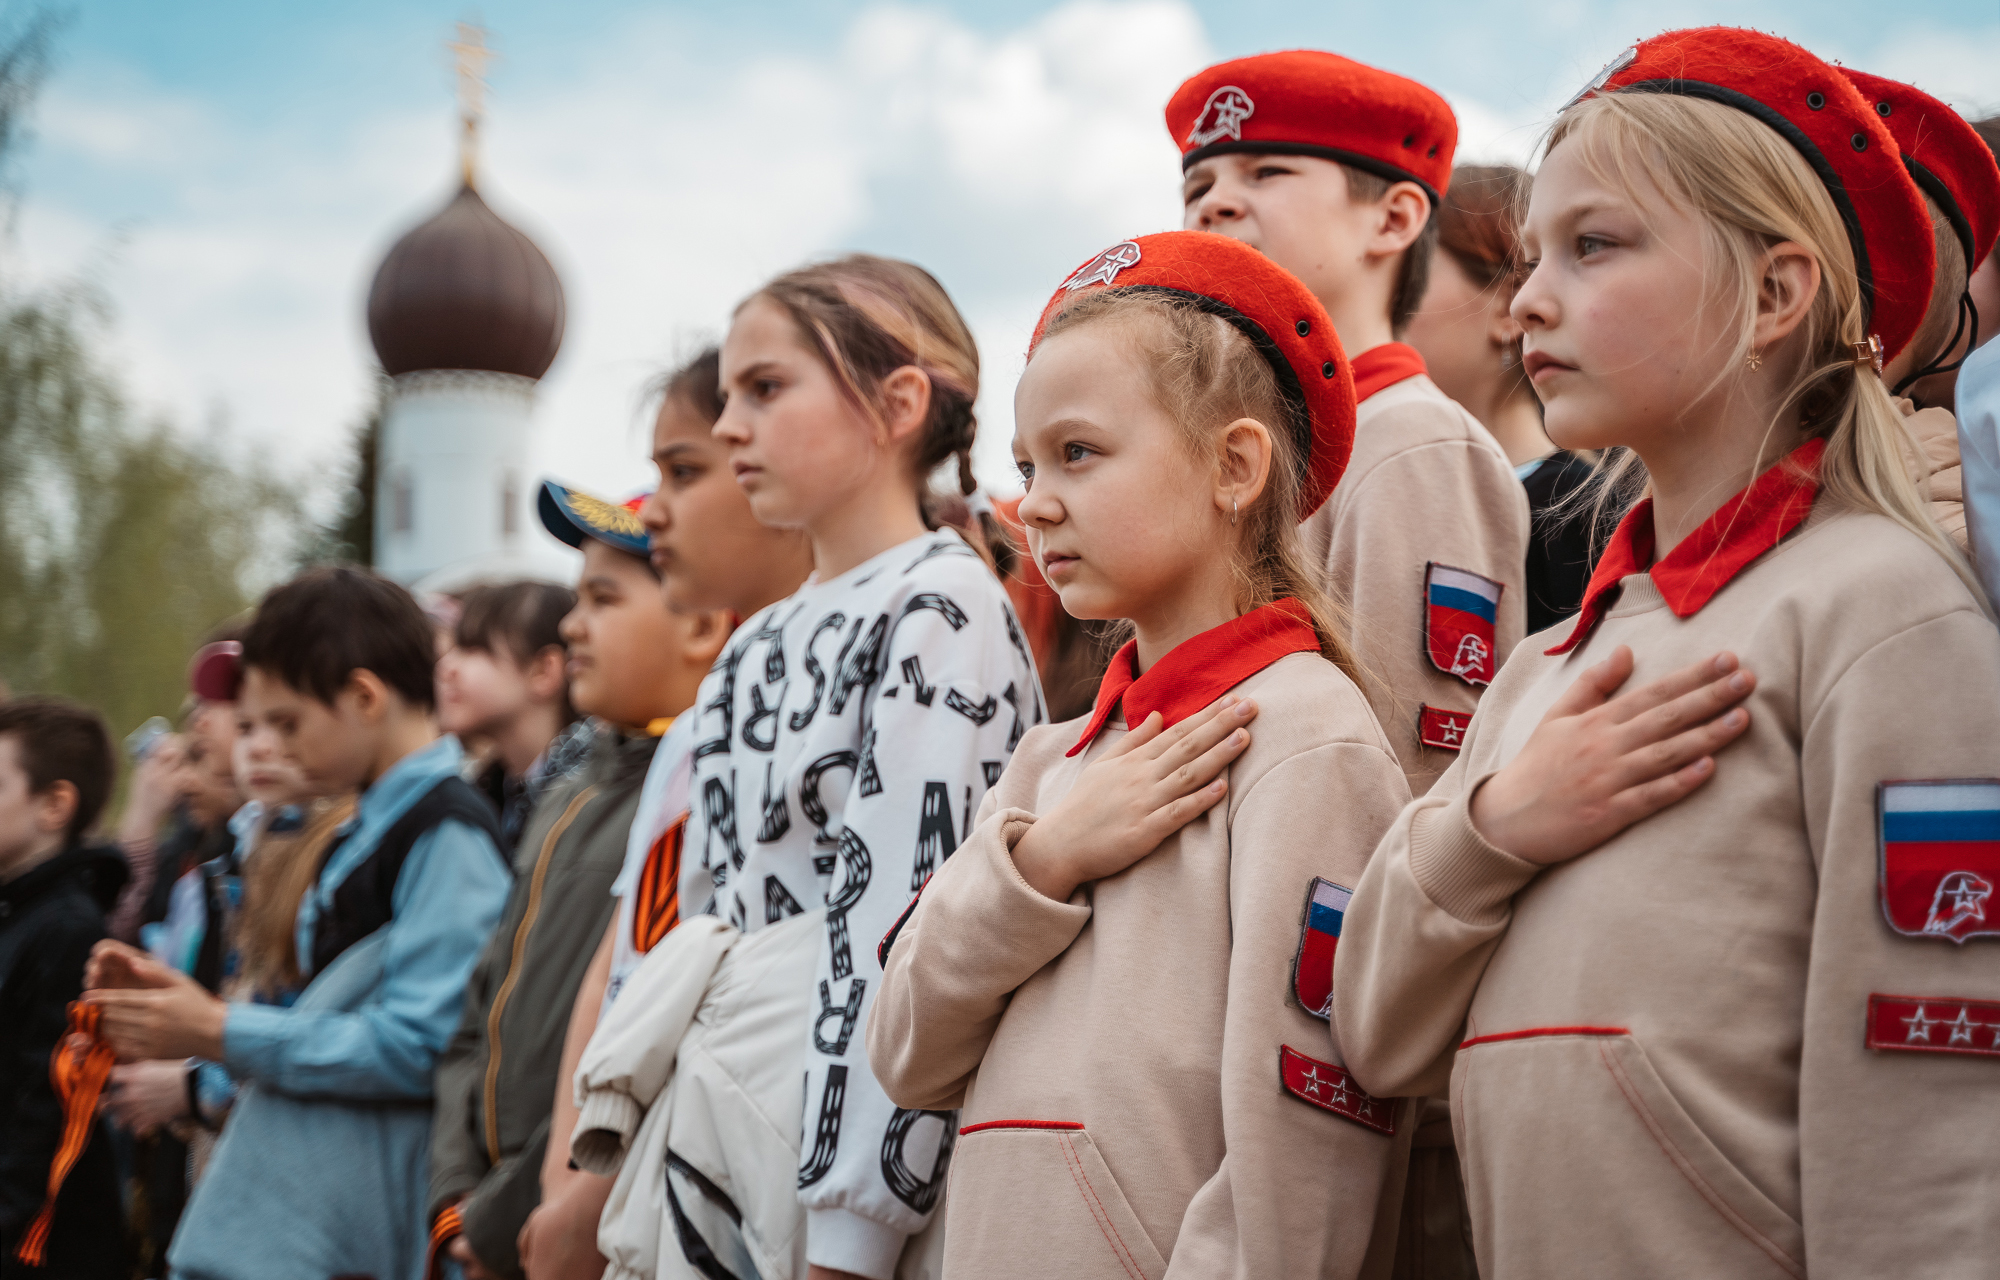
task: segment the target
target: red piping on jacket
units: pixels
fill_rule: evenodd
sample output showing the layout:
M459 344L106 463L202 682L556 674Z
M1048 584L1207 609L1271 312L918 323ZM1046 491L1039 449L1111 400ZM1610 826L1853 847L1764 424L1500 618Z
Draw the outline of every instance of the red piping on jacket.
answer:
M1628 1029L1620 1027L1580 1026L1559 1026L1553 1027L1533 1028L1474 1037L1462 1041L1459 1048L1464 1049L1483 1044L1532 1038L1562 1036L1623 1036L1631 1034Z
M994 1120L960 1128L959 1137L982 1131L996 1129L1033 1129L1079 1131L1086 1127L1079 1122L1037 1120Z

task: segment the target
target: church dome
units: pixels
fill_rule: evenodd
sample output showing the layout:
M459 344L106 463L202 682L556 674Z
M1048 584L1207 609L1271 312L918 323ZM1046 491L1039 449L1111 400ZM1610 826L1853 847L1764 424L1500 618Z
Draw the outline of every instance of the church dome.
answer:
M525 234L499 218L468 182L440 212L399 239L378 268L368 300L368 331L384 370L392 376L423 370L480 370L540 379L552 364L563 336L566 309L561 284L549 260Z

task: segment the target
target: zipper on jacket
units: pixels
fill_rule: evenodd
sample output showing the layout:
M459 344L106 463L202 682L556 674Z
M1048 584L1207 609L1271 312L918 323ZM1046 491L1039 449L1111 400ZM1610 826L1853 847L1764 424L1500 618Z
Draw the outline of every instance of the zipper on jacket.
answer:
M484 1123L490 1165L497 1166L501 1161L497 1108L497 1091L501 1060L500 1024L504 1010L519 979L521 964L528 938L537 917L547 872L557 843L586 803L596 794L598 787L593 784L578 795L552 827L541 848L531 879L527 905L513 940L508 969L488 1016L487 1029L489 1052L484 1091Z

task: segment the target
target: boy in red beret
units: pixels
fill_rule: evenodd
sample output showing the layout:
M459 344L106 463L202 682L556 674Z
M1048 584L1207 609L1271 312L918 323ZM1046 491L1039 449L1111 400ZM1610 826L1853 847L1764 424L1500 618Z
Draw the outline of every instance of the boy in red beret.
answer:
M1423 299L1437 233L1433 211L1449 180L1456 138L1456 120L1442 97L1416 83L1330 53L1295 50L1220 63L1185 82L1166 106L1166 122L1183 152L1185 229L1221 232L1253 246L1302 280L1325 307L1351 360L1360 407L1352 460L1337 490L1305 527L1308 550L1324 559L1333 595L1349 610L1356 658L1371 677L1368 696L1417 796L1455 759L1480 694L1525 632L1523 578L1530 523L1526 498L1503 452L1482 424L1429 381L1421 355L1396 339Z
M1436 205L1449 183L1456 141L1456 118L1440 96L1420 84L1334 54L1301 50L1246 58L1213 66L1184 83L1166 106L1166 123L1183 152L1184 226L1242 239L1300 278L1323 304L1351 361L1359 404L1352 459L1332 497L1303 526L1308 550L1321 556L1333 596L1345 605L1369 700L1418 798L1456 758L1481 694L1526 630L1524 575L1530 524L1525 493L1499 444L1473 415L1436 388L1417 350L1397 340L1424 296L1437 237ZM1471 1253L1446 1103L1439 1097L1425 1109L1412 1154L1398 1264L1406 1274L1441 1277L1471 1273Z

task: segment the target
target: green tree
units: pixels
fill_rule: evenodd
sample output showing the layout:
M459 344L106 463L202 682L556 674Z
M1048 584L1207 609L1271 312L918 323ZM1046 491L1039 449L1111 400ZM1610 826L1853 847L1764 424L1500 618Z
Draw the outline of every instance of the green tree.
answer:
M375 400L364 419L352 429L350 437L353 456L339 506L330 522L317 528L304 558L306 564L341 562L369 566L374 564L377 464L381 430L392 384L386 375L378 374Z
M0 469L0 677L16 691L57 692L91 704L122 734L153 714L170 714L182 703L187 657L213 626L250 606L260 588L294 567L306 532L297 490L258 460L231 459L212 438L190 439L165 422L135 424L112 376L93 353L101 344L105 309L77 291L0 300L0 455L14 464Z

